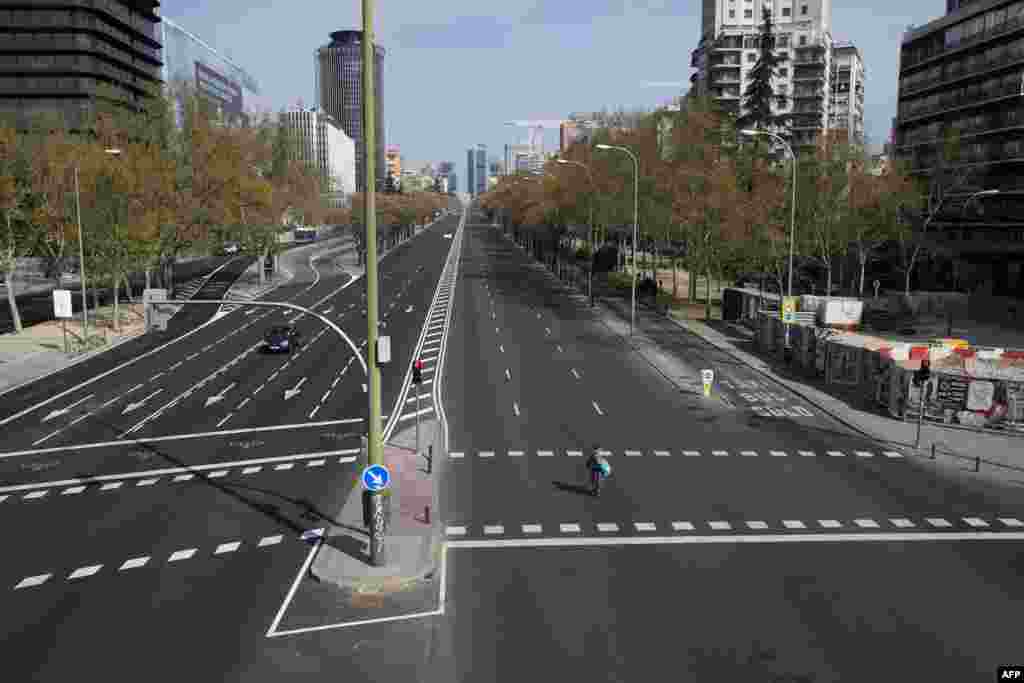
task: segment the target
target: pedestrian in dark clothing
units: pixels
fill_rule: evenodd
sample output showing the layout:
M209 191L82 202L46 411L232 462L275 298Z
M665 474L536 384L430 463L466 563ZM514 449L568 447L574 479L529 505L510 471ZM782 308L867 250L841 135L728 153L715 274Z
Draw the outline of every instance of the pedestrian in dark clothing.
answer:
M590 477L590 482L591 486L590 493L593 496L599 496L601 481L609 476L611 471L610 465L604 457L598 453L598 449L595 448L587 460L586 463Z

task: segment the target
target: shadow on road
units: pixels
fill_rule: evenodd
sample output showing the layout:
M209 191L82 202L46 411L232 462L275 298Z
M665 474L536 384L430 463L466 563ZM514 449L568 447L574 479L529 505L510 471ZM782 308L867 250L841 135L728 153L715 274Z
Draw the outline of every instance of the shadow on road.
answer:
M560 491L580 494L590 496L591 490L589 486L557 481L553 481L553 486Z

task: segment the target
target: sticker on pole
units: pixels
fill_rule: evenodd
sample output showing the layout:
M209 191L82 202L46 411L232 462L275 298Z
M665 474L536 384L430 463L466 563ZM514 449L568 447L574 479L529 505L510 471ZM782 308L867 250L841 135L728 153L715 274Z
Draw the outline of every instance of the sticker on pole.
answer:
M705 397L710 397L712 387L714 380L714 371L710 369L705 369L701 371L704 394Z
M385 490L390 485L390 472L384 465L372 465L365 468L362 474L362 482L365 489L373 492Z
M797 297L788 296L783 297L782 308L782 323L791 323L795 322L795 315L797 307Z

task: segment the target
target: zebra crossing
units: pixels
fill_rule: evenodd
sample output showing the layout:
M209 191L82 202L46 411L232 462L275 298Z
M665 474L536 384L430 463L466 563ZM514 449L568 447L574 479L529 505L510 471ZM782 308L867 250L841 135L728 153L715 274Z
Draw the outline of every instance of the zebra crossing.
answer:
M657 449L626 449L619 451L599 449L598 454L606 457L619 456L629 458L649 457L658 458L684 457L743 458L765 457L770 458L819 458L880 459L887 460L904 459L905 455L897 451L839 450L818 451L810 450L780 450L776 449L758 450L727 450ZM532 450L512 449L502 451L488 450L469 451L453 450L448 453L448 459L456 461L462 461L474 459L492 459L496 457L521 458L529 455L542 458L565 457L584 457L584 451L576 449L545 449Z
M207 276L201 276L190 280L183 284L176 287L173 300L182 301L191 299L205 283Z

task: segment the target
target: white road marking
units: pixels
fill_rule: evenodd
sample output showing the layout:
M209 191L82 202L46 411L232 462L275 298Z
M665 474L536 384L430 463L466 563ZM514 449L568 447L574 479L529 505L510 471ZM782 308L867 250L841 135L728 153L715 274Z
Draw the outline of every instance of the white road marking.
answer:
M571 372L575 378L575 379L580 380L581 378L578 372L575 368L571 368Z
M685 450L687 451L683 451L683 455L687 457L697 457L701 456L699 451Z
M746 524L750 529L764 530L768 527L767 523L763 521L747 521Z
M638 457L642 456L642 451L632 450L627 450L623 453L628 457Z
M664 450L657 450L653 451L654 455L658 457L670 457L671 454L670 451Z
M858 457L869 458L874 457L874 453L865 451L856 451L855 454Z
M151 478L149 479L143 479L138 481L136 485L137 487L150 486L156 484L159 480L156 478Z
M579 533L581 529L580 525L576 523L559 523L559 529L561 533Z
M512 450L508 451L508 456L511 457L521 457L524 455L524 451L520 450Z
M311 460L306 463L307 468L314 467L324 466L327 460L324 459L317 460Z
M520 410L519 406L517 402L513 402L513 408L514 412L517 417L520 416Z
M564 352L563 351L562 347L560 345L556 345L557 351L560 353Z
M25 578L15 586L15 590L24 588L37 586L43 584L52 577L52 574L43 574Z
M103 565L91 565L93 566L88 566L77 569L68 576L68 580L83 578L94 575L101 569Z
M278 377L279 375L279 371L276 371L268 377L268 381L272 381Z
M137 568L144 566L149 562L150 558L149 556L143 556L135 558L127 560L119 567L119 571Z
M973 528L989 527L989 523L982 519L975 517L967 517L962 520Z
M464 456L464 452L454 451L456 452L450 452L449 455L450 458L463 458Z
M216 425L218 428L224 425L233 415L233 413L230 413L220 421Z
M818 520L819 525L824 528L839 528L843 525L837 520Z
M262 466L258 466L254 467L247 467L242 470L242 474L249 474L258 472L262 470Z
M170 370L174 370L181 366L183 363L183 361L179 361L173 365L168 368Z
M728 451L720 450L714 450L713 452L712 450L712 455L716 457L728 457Z
M195 478L195 474L184 474L173 477L173 482L180 482L187 481L191 480Z
M936 518L930 517L925 519L931 526L939 528L947 528L953 526L950 522L943 518Z
M546 335L550 335L551 333L551 332L550 328L545 328Z
M711 528L717 530L728 530L732 528L731 524L727 521L710 521L708 523Z
M592 405L594 409L598 415L603 416L604 414L599 406L596 401L592 401Z
M798 451L800 456L807 457L815 457L815 452L811 451L799 450L801 451Z
M542 526L539 524L522 524L522 533L542 533Z
M197 551L196 547L189 549L185 549L177 551L171 554L167 561L170 562L174 562L182 560L189 559L194 556Z
M579 450L569 450L565 453L570 457L581 457L583 456L583 452Z
M467 530L465 526L446 526L446 535L452 536L453 535L465 535Z
M164 372L159 372L161 373L158 373L152 377L151 377L149 381L154 381L164 375Z
M214 552L214 555L218 555L231 552L235 552L239 548L241 544L239 541L224 543L219 545Z
M787 453L783 451L778 451L772 450L774 451L770 451L770 455L776 457L787 457Z
M265 387L265 383L262 383L264 384L261 384L254 390L253 395L257 394Z
M865 528L879 528L880 525L873 519L855 519L854 522L858 527Z
M784 526L789 529L802 529L807 527L802 521L798 520L784 520L783 523Z
M48 489L41 489L43 490L38 490L27 493L22 497L25 499L35 499L40 498L48 494Z
M608 533L613 533L619 531L619 525L615 523L597 523L597 528L599 532Z
M489 458L494 457L494 452L492 451L482 451L478 453L478 457L483 458Z
M506 352L505 351L503 345L499 345L499 351L502 353Z
M793 534L727 534L700 536L615 536L593 537L558 537L454 540L447 543L447 550L456 550L480 548L579 547L623 546L628 545L719 544L735 545L751 543L771 543L908 542L938 541L942 542L961 541L977 542L987 540L1003 542L1007 540L1024 541L1024 532L972 531L968 532L872 532Z
M911 520L904 518L891 518L889 521L898 528L908 528L916 526Z
M538 450L537 453L538 457L552 457L554 456L554 452L550 450Z
M845 453L840 451L827 451L827 455L833 457L845 457Z
M243 408L247 403L251 401L251 397L246 397L243 401L239 403L235 410L239 410Z
M656 524L649 522L635 522L634 525L635 529L640 532L652 532L656 531Z
M496 334L500 334L500 329L497 327L495 327L495 332Z
M506 381L510 381L511 378L510 374L510 370L507 368L506 368L504 373L506 378Z
M260 539L258 543L258 547L265 547L278 544L282 542L283 538L281 535L275 535L271 536L268 536Z
M123 482L111 482L101 486L101 490L112 490L117 489L123 486Z
M755 457L759 454L755 451L745 450L740 452L741 457L742 456L749 457Z
M227 475L228 471L226 470L220 470L211 472L206 476L209 478L221 478Z
M313 419L321 407L318 405L313 408L313 409L310 414L309 413L308 419Z
M1018 528L1024 526L1024 522L1021 521L1015 518L997 518L1001 523L1008 527L1013 527Z
M484 534L487 535L504 534L504 527L501 525L484 525Z
M84 491L86 487L84 486L76 486L65 489L61 493L61 495L73 495L78 494Z
M408 420L413 419L418 416L426 415L433 412L433 407L428 407L415 412L403 415L399 418L399 422Z
M288 470L294 468L294 463L282 463L274 467L275 470Z
M902 458L903 456L902 454L894 451L886 451L882 454L888 458Z

